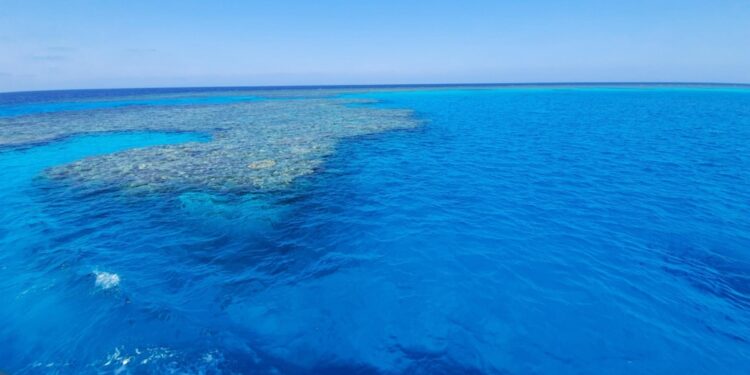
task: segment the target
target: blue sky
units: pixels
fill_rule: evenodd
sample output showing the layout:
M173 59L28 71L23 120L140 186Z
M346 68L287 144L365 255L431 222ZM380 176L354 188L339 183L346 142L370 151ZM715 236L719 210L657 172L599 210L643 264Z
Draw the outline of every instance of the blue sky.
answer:
M341 0L291 1L97 0L0 0L0 91L43 89L181 86L487 82L650 81L750 82L750 0L654 0L646 1L540 0L520 1L486 0L441 1L393 0L369 1Z

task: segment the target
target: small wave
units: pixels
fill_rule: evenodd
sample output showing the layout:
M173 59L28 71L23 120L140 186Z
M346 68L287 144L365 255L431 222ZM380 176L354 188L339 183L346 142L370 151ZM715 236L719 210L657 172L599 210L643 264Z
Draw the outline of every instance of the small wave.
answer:
M120 276L115 273L102 272L98 271L94 271L95 278L95 285L99 288L104 289L104 290L113 288L118 286L120 282Z
M93 369L97 369L101 373L112 373L116 374L145 373L194 374L206 374L221 373L226 364L223 353L217 350L202 351L185 353L166 347L150 347L129 349L122 346L117 348L102 361L98 361L88 365Z

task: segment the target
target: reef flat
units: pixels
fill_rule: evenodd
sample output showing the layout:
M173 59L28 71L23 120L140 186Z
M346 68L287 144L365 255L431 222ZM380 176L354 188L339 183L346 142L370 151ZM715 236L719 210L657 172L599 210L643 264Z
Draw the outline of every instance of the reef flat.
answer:
M312 173L333 150L341 139L392 130L413 128L418 125L410 110L389 109L366 105L372 101L335 97L329 93L302 93L276 92L258 100L217 104L118 107L86 111L57 112L53 115L44 113L4 118L0 118L0 147L15 147L43 143L77 135L116 132L145 131L202 133L211 136L209 141L133 149L122 152L87 158L68 164L53 167L43 173L46 177L81 186L103 184L142 191L177 191L188 190L239 191L275 189L285 186L298 177Z

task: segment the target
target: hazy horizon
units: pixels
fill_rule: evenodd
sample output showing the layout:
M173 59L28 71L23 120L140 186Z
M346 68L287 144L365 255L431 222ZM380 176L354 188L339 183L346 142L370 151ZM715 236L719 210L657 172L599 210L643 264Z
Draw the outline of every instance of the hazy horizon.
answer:
M636 81L628 82L614 82L603 81L599 82L466 82L444 83L400 83L364 84L318 84L296 85L246 85L242 86L232 85L200 86L144 86L122 87L96 87L62 88L0 91L0 94L31 93L35 92L94 91L163 90L217 90L245 90L285 89L348 88L409 88L414 87L437 88L452 87L459 88L464 87L477 88L508 87L583 86L597 86L601 87L610 86L688 86L744 87L750 86L750 83L722 82L643 82Z
M623 4L605 4L589 0L561 4L548 0L537 0L521 4L487 1L433 2L429 6L392 1L361 3L327 0L312 4L292 1L252 2L228 1L219 6L195 1L105 3L83 0L69 2L0 0L3 9L0 19L0 92L40 90L168 87L313 86L324 85L580 83L750 83L750 49L743 48L750 37L750 4L735 0L709 4L701 1L666 1L655 4L641 0Z

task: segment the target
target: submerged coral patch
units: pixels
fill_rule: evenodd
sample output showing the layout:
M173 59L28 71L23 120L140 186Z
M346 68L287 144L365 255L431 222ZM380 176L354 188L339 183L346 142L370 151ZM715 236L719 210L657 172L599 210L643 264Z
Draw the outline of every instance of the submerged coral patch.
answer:
M266 160L257 161L253 162L248 165L248 168L253 169L263 169L272 167L276 164L275 160L270 159L266 159Z
M308 96L310 97L278 98L259 101L210 105L122 108L93 111L46 114L0 119L0 146L16 146L44 142L80 134L123 131L158 131L197 132L211 134L211 141L135 149L112 154L88 158L47 170L45 176L77 184L101 183L150 191L205 189L222 191L272 189L285 186L296 178L313 172L333 150L337 142L343 138L414 127L417 123L409 110L388 109L353 104L367 104L366 100Z

